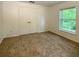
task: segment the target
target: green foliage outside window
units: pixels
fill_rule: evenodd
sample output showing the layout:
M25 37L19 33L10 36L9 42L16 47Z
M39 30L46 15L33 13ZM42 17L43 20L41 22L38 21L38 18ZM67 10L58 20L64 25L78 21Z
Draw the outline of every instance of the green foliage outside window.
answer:
M70 9L65 9L60 11L60 17L61 23L60 21L61 26L61 30L62 29L70 31L76 31L76 8L68 8Z

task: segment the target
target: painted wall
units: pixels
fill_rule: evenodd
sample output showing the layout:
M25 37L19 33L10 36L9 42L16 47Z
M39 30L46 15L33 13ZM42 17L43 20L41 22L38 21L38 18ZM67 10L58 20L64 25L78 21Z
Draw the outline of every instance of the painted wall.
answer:
M2 2L0 2L0 44L2 41Z
M50 22L49 26L49 29L48 30L52 32L56 33L67 38L77 42L79 42L79 10L78 12L79 8L79 2L63 2L65 3L58 4L54 6L49 7L49 11L50 9L49 14L50 12L49 19L50 17L49 24ZM59 30L59 13L60 9L72 7L75 6L77 9L77 14L76 23L77 21L76 28L77 28L76 31L77 29L76 34L73 34L69 33Z
M2 21L1 14L1 2L0 5L0 39L1 37L1 24L2 26L1 21Z
M24 33L21 31L25 30L22 28L24 27L20 25L24 24L23 19L22 21L22 16L25 17L27 18L25 19L31 19L33 22L33 27L32 28L33 32L40 32L39 26L40 28L39 21L41 18L39 17L43 17L42 16L46 18L44 18L46 23L47 19L46 15L47 17L47 14L46 14L48 10L47 7L42 6L38 5L30 4L26 3L28 4L21 2L15 2L11 1L13 2L9 1L7 2L3 2L3 37L9 37L14 36L21 35ZM22 14L21 16L22 12L21 10L22 8L26 8L25 13L27 13L23 16Z

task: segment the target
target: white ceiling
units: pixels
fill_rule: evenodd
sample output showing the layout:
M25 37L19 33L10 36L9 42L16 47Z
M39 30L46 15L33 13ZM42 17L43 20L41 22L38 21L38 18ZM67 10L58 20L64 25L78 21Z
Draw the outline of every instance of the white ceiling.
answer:
M33 1L36 2L32 4L34 4L46 6L51 6L57 4L65 2L63 1ZM21 2L30 3L29 1L28 1L23 1Z

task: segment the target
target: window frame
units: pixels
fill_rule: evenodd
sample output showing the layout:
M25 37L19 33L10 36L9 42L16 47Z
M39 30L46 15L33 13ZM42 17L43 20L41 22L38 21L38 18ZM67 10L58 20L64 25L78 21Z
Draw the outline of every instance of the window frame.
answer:
M76 16L77 18L77 8L75 7L70 7L68 8L64 8L59 10L59 30L62 31L73 34L76 34L76 29L75 31L71 30L70 31L68 30L63 29L61 26L62 21L60 12L63 10L69 9L76 8ZM76 18L75 20L76 23Z

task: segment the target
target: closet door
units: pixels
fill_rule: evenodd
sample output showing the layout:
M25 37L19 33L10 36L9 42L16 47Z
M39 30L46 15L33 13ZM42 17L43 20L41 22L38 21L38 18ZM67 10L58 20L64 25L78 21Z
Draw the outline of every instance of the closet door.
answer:
M44 25L45 20L44 13L43 14L43 10L42 8L40 12L40 8L28 6L24 7L20 7L20 12L19 10L20 15L19 13L20 18L19 16L20 20L20 31L21 35L24 34L34 33L39 32L44 32L45 28L44 30L45 25L44 27L45 23Z
M26 34L32 33L31 32L32 26L32 22L30 18L27 16L29 15L26 8L22 7L19 9L20 16L19 14L20 18L20 26L19 24L20 29L20 33L21 35Z

